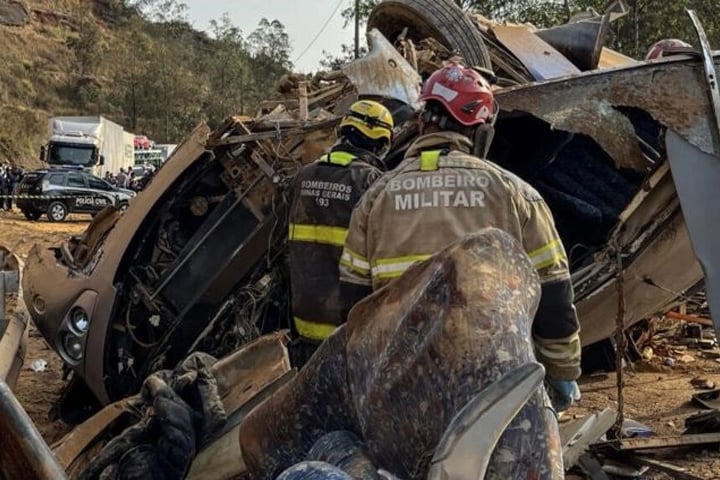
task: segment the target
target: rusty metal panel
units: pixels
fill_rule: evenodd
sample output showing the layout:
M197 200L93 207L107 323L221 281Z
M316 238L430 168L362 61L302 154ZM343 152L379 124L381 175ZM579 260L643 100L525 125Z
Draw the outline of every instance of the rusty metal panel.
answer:
M553 128L589 135L612 157L618 167L642 169L647 166L631 123L616 107L634 107L644 110L663 125L676 131L683 137L706 153L718 154L720 147L715 140L713 112L709 101L702 63L693 59L672 58L666 61L610 70L592 72L570 78L508 88L496 92L496 97L503 111L523 111L547 121ZM684 85L681 90L676 85Z
M681 212L677 209L662 229L625 268L626 328L644 318L649 314L660 311L677 297L679 293L703 279L703 273L695 258ZM607 273L607 280L591 279L587 282L588 291L578 291L576 306L581 326L581 339L583 346L599 341L612 335L615 329L615 317L618 303L616 286L613 276L614 264L599 261L598 265Z
M536 81L578 74L580 70L571 62L553 47L524 26L497 25L493 27L492 31L499 42L512 52L528 70Z

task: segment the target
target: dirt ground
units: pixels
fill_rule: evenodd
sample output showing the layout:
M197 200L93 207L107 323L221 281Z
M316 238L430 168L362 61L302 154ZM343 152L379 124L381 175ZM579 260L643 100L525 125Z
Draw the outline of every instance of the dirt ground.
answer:
M720 387L720 362L703 358L698 351L689 348L685 351L670 353L679 358L685 354L687 363L678 361L672 366L666 366L663 355L634 364L625 370L626 386L624 390L625 416L649 426L657 435L678 435L683 433L685 418L701 410L689 402L694 390L690 383L692 378L703 377ZM49 421L49 413L63 386L61 361L46 344L37 331L33 329L24 367L16 388L16 394L47 441L52 444L70 429L65 424ZM0 212L0 243L24 258L35 243L45 247L56 246L68 236L82 234L89 221L89 216L72 216L64 223L50 223L44 219L34 222L27 221L18 213ZM569 421L610 407L617 408L616 376L612 373L598 376L585 376L579 381L583 397L564 417L563 421ZM675 451L656 458L687 468L688 472L700 478L720 478L720 452L717 447L705 448L697 447L683 454ZM31 366L35 360L45 360L48 369L40 372L32 371ZM652 479L665 479L674 477L651 472L641 478Z
M24 365L19 377L15 390L17 396L45 439L50 443L57 442L70 428L61 422L49 421L50 407L59 396L65 383L62 379L62 361L49 347L35 328L31 326L29 342ZM45 218L32 222L26 220L18 211L10 212L0 211L0 244L8 248L23 260L34 245L38 244L45 248L56 246L70 236L81 234L88 225L90 217L86 215L70 215L67 221L60 223L51 223ZM35 360L47 362L45 371L35 372L30 368Z

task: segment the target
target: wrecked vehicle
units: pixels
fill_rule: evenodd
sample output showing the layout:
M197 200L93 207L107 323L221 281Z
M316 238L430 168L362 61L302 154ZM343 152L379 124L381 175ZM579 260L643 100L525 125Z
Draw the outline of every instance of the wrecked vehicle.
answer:
M607 24L619 14L614 10L547 31L498 24L462 13L451 2L406 0L381 2L369 20L371 53L336 72L321 74L309 81L289 76L284 87L288 100L267 103L265 113L254 119L235 117L212 133L202 124L186 139L122 217L109 210L96 217L85 233L51 252L34 249L28 257L23 284L27 306L41 333L75 374L63 404L75 408L90 391L102 405L134 393L148 373L172 367L191 352L202 351L221 357L264 333L289 326L288 286L284 265L286 188L298 166L318 158L334 141L334 126L357 95L381 99L393 113L397 127L389 164L399 162L408 144L418 133L413 118L421 77L457 53L493 71L499 83L495 94L501 110L488 158L525 179L543 194L554 215L569 256L584 346L603 339L614 332L620 302L626 327L663 308L703 279L702 261L711 306L715 306L715 259L712 201L720 151L715 84L707 80L715 61L705 41L696 55L638 63L601 47Z
M562 476L557 425L539 387L545 374L542 366L534 361L530 328L541 290L532 265L516 239L497 229L487 229L457 241L428 261L414 266L395 283L360 302L346 325L328 340L300 373L290 369L284 331L266 335L249 343L219 361L200 351L183 360L174 370L157 371L144 380L140 393L111 404L69 433L50 450L16 401L0 381L0 427L5 447L0 453L0 476L43 480L69 478L125 478L136 472L155 478L276 478L277 472L298 460L306 444L339 427L349 428L356 415L346 413L356 398L362 399L357 408L364 428L355 428L374 459L351 454L345 459L366 472L353 478L378 478L377 468L384 468L404 478L442 478L484 478L485 471L524 471ZM538 435L529 443L520 426L529 422L548 436ZM414 424L416 442L392 442L393 435L405 435ZM273 444L264 439L272 436L284 446L274 456L261 453ZM430 429L426 422L417 422L427 408L438 414ZM397 394L416 399L415 408L397 401ZM403 365L395 365L397 349L405 350ZM395 446L381 455L376 451L390 440ZM506 355L498 355L488 344L502 345ZM458 344L474 350L478 355L461 354ZM346 395L346 389L359 389L368 395ZM427 369L429 375L416 375L417 368ZM344 449L330 440L326 447ZM415 331L412 341L402 331ZM435 396L436 387L447 393ZM489 323L498 328L482 328ZM284 450L295 450L289 457Z

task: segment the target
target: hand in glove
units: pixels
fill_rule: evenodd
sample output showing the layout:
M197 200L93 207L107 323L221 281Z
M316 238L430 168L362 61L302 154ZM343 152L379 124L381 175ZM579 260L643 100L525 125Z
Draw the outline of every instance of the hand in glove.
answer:
M573 403L581 398L580 391L576 381L546 379L546 383L548 387L548 391L553 407L558 412L566 411Z

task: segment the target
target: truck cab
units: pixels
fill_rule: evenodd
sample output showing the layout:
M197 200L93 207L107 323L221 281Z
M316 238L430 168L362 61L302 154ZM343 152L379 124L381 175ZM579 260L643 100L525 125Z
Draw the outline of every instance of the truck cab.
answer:
M133 164L133 135L125 131L123 127L101 116L78 116L76 117L54 117L50 119L49 124L48 142L41 150L41 160L45 161L52 168L81 168L86 172L101 177L108 171L115 173L122 168L130 168Z
M44 150L41 150L41 159L53 166L79 166L83 168L90 168L96 165L104 165L104 160L103 156L99 154L99 147L97 139L83 135L79 132L75 134L69 133L62 135L53 135Z

